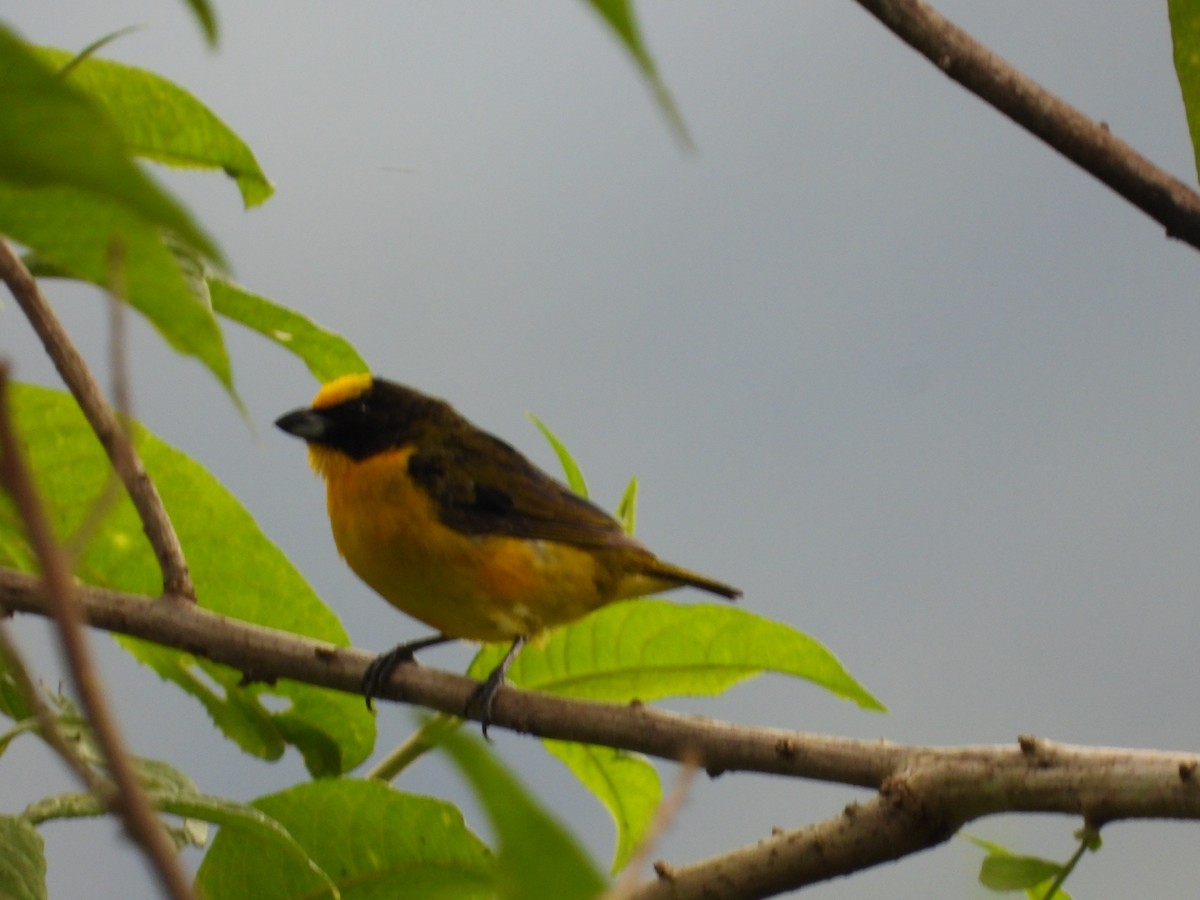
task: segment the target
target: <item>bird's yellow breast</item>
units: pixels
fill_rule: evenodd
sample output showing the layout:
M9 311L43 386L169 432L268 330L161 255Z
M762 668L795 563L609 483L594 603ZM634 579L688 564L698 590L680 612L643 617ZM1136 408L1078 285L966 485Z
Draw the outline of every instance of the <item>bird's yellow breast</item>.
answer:
M360 578L397 608L452 637L486 641L508 640L576 620L615 598L614 580L591 552L556 542L495 535L468 535L444 525L437 514L437 501L409 477L407 463L415 448L397 448L357 462L339 452L313 444L310 449L312 465L326 479L328 512L337 549Z

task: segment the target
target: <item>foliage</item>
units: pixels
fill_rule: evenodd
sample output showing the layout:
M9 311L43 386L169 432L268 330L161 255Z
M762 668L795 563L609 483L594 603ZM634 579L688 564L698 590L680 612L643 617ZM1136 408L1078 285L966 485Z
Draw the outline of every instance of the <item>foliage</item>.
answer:
M418 729L447 754L475 791L497 834L493 849L468 829L459 810L444 802L348 775L374 751L375 727L360 698L289 682L243 684L241 674L193 655L132 639L119 640L135 658L199 703L225 737L254 758L272 760L295 746L314 779L245 804L200 793L184 774L161 761L137 760L139 776L180 844L205 842L204 822L220 826L196 877L208 898L321 896L367 898L407 893L435 897L593 897L605 880L568 832L481 743L438 718L424 721ZM119 268L125 298L176 351L198 358L233 397L233 376L221 329L222 319L240 323L297 355L320 382L368 367L349 343L300 314L233 282L224 272L222 252L179 203L138 165L137 159L222 173L233 179L247 208L265 202L274 190L247 145L196 97L155 74L86 54L30 46L0 25L0 233L23 244L33 273L107 286ZM514 684L562 696L618 703L719 694L746 679L768 672L799 678L872 711L883 707L821 644L789 627L736 608L642 600L613 605L525 650L509 673ZM230 493L197 462L131 422L131 435L180 535L202 605L224 615L343 645L349 640L336 617ZM111 476L105 455L69 394L21 385L12 394L12 412L57 533L66 542L91 518ZM547 741L546 746L606 808L617 826L612 871L621 870L645 836L663 793L655 768L643 757L606 748ZM43 899L46 867L38 826L51 820L104 814L104 805L87 793L42 798L21 812L0 815L0 896ZM158 570L131 504L120 499L91 530L75 574L86 583L152 596L158 588ZM634 60L677 136L688 144L687 130L641 35L629 0L590 0L590 4ZM1175 59L1194 143L1200 143L1200 3L1170 0ZM975 841L988 852L980 878L991 888L1038 892L1060 882L1078 857L1066 866ZM21 689L14 660L0 658L0 713L10 721L0 740L0 757L20 737L45 735ZM0 496L0 566L30 571L34 559L10 502ZM98 778L106 777L87 725L67 699L54 698L54 716ZM534 419L558 455L572 489L587 493L582 471L560 440ZM216 16L206 0L187 0L208 41L217 39ZM505 648L489 647L476 657L469 674L478 677L493 668ZM634 530L637 489L633 481L617 512L628 531Z
M292 744L318 779L245 804L204 795L166 763L141 760L137 769L159 810L184 818L172 831L180 842L204 843L203 821L220 826L196 878L206 896L392 896L400 888L426 896L593 896L604 880L578 845L479 741L426 723L477 792L499 835L495 853L468 831L459 812L443 802L400 792L381 782L347 777L374 748L374 721L359 698L290 682L242 684L242 674L184 652L129 638L118 640L134 657L201 704L221 733L251 756L276 760ZM267 201L273 189L247 145L199 100L158 75L97 57L96 46L81 54L28 46L8 30L0 30L0 85L7 102L0 126L0 232L24 244L30 270L41 278L71 278L106 288L118 263L125 297L177 351L196 357L232 392L233 377L220 328L221 318L238 322L299 356L319 381L368 368L352 346L303 315L238 285L221 272L222 254L177 202L135 163L135 159L224 173L234 179L247 207ZM550 693L615 701L714 694L767 670L805 678L867 708L881 709L822 646L796 631L740 610L647 601L622 604L555 635L519 659L513 682ZM180 536L201 605L222 614L345 646L349 639L333 614L233 497L200 465L131 421L131 436ZM156 562L129 500L97 505L111 476L107 459L73 399L63 392L22 384L11 392L11 412L57 535L65 542L87 531L76 575L89 584L153 596L159 583ZM662 798L657 772L644 758L607 749L549 741L546 746L605 804L618 827L614 871L627 863ZM87 793L38 800L21 813L0 818L6 863L0 870L0 893L16 897L44 897L45 863L36 826L58 818L103 815L105 805ZM687 132L654 67L627 2L593 5L630 52L680 137ZM0 755L17 737L42 734L9 660L0 671L0 710L13 724L0 739ZM11 504L0 496L0 566L31 571L35 559ZM101 779L106 777L89 730L67 699L56 698L57 721ZM586 492L581 471L560 440L534 419L558 454L572 488ZM632 531L637 487L633 481L617 513ZM210 40L215 38L215 18L207 3L191 3ZM685 621L691 641L661 640ZM475 675L495 661L489 648L471 666Z

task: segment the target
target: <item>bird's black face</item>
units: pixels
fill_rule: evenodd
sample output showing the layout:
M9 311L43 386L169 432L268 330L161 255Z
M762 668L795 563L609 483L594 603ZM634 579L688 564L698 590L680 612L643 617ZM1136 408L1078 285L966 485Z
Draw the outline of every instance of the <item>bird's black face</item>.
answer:
M282 430L306 441L333 448L356 460L362 460L386 450L412 443L424 428L437 420L445 405L441 402L399 385L377 379L368 390L334 405L298 409L288 413L276 420L275 424Z

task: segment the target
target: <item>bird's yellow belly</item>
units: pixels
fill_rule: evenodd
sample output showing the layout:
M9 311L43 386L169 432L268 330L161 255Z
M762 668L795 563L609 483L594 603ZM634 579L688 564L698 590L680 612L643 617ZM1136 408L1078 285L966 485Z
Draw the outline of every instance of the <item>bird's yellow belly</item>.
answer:
M614 598L615 590L592 553L565 544L492 535L464 535L440 523L430 497L406 477L407 449L377 455L339 472L328 472L327 503L335 541L346 562L369 586L396 607L449 636L484 641L508 640L576 620Z

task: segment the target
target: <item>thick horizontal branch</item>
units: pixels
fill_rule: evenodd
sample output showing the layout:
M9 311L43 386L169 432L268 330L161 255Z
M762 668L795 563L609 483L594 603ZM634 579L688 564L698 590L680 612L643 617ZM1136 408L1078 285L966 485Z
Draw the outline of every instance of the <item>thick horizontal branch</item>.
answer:
M1200 195L1191 187L1165 172L1112 134L1104 123L1094 121L1038 84L920 0L856 0L872 15L946 74L1088 172L1166 227L1168 234L1200 249Z
M606 704L567 699L506 687L499 694L492 712L492 725L549 738L604 745L673 760L701 760L709 772L756 771L876 789L877 795L827 821L776 834L753 845L686 867L660 866L660 880L634 893L639 897L696 897L704 885L723 884L722 897L763 897L887 861L942 842L973 818L1004 812L1054 812L1080 816L1093 826L1125 818L1200 819L1200 754L1147 750L1077 747L1031 738L1000 746L925 747L744 726L631 705ZM176 598L155 599L81 586L77 594L92 626L142 638L223 663L259 679L279 677L355 693L372 655L223 617ZM413 664L399 667L383 697L458 715L464 711L476 681ZM0 609L46 615L48 607L38 578L0 568Z

